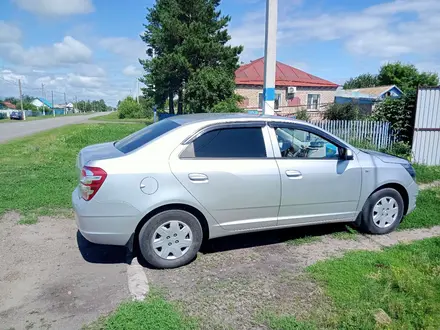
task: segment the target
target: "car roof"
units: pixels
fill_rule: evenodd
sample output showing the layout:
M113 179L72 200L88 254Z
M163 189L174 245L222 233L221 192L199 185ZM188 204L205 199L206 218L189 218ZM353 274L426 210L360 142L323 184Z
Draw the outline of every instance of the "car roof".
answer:
M169 119L181 125L184 125L199 122L208 122L212 123L219 122L242 121L274 121L295 122L299 122L304 123L304 122L290 118L283 117L279 116L263 115L248 114L242 113L201 113L199 114L195 114L181 115L169 117Z

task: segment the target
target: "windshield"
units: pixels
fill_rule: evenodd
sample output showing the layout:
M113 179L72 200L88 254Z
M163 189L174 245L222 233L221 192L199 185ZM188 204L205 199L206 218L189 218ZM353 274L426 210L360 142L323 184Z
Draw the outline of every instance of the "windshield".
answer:
M168 119L163 120L148 126L134 133L115 143L115 147L119 150L124 153L128 153L148 143L158 137L180 126L180 125L173 121Z

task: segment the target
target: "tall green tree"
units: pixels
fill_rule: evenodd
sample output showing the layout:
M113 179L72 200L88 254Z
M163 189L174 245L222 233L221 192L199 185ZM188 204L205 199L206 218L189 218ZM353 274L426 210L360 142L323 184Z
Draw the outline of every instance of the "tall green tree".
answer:
M151 57L140 61L147 73L140 80L148 86L143 91L146 96L152 96L159 105L163 105L167 99L171 114L174 108L174 97L178 94L178 113L182 113L184 107L188 107L191 112L201 112L210 111L215 104L233 96L234 90L230 88L234 81L234 73L238 65L238 57L243 47L233 47L226 44L231 39L226 29L231 17L222 15L218 8L220 0L157 0L155 5L148 10L145 32L141 37L148 47L147 54ZM208 95L202 95L196 88L210 91ZM213 91L213 87L223 87Z
M374 87L380 85L377 76L369 73L365 73L353 78L351 78L344 83L343 88L346 89L352 89L363 88Z
M401 89L404 93L416 90L420 86L435 86L439 85L439 77L437 73L421 72L412 64L404 64L399 62L385 64L381 67L378 74L374 75L369 73L357 76L346 81L343 85L344 89L353 89L389 85L395 85Z
M420 86L437 86L439 83L439 78L437 73L421 72L412 64L404 64L400 62L393 63L389 63L382 66L380 70L378 75L378 79L381 85L397 85L403 92L407 92L415 90Z

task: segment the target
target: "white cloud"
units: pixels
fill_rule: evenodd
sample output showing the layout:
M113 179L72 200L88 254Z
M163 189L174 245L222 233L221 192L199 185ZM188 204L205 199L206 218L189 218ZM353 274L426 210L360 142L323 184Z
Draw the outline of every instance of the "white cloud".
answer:
M358 11L344 11L320 13L314 8L297 8L293 11L285 4L279 4L278 36L278 49L287 47L293 44L300 46L301 42L341 40L349 52L353 54L383 58L396 58L401 55L412 54L423 56L431 55L440 53L440 18L440 0L395 0L368 7ZM248 13L242 20L240 25L231 25L232 44L242 44L246 47L242 58L251 58L250 54L263 54L264 42L264 17L265 9L261 8L255 12Z
M56 16L60 15L64 16L76 14L84 14L92 12L94 8L91 0L13 0L19 7L25 10L39 15L43 15Z
M140 68L133 65L129 65L122 70L123 74L127 76L139 76L143 73L142 72Z
M67 76L67 82L70 86L74 87L89 88L101 88L103 84L105 81L103 78L99 77L92 77L79 75L71 73L70 72Z
M23 83L27 83L28 81L25 75L18 74L13 72L10 70L2 70L1 73L2 78L5 80L14 83L15 85L20 78L22 82Z
M79 41L69 36L65 36L62 42L56 43L51 46L41 47L31 47L26 49L17 43L0 43L0 49L5 57L12 63L41 67L56 66L67 64L86 63L90 61L92 56L92 51L85 45Z
M124 37L107 37L109 38L104 38L99 41L99 45L106 50L111 52L117 55L123 56L127 58L136 58L134 59L146 57L145 53L146 49L146 45L142 41L140 38L136 39Z
M21 30L17 27L16 26L6 22L2 20L0 20L0 43L17 42L21 39Z

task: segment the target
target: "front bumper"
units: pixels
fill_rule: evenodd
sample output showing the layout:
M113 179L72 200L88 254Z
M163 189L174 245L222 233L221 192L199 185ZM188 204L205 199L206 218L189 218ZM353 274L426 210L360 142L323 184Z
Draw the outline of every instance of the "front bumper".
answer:
M92 243L108 245L117 245L122 246L127 245L139 221L139 215L137 210L125 204L111 203L99 203L91 201L88 202L79 197L78 188L72 194L72 203L75 213L77 228L86 239ZM115 207L121 206L123 210L119 210L115 212Z
M412 182L406 189L407 189L408 195L408 209L406 213L407 214L411 213L415 208L416 206L416 202L419 191L419 188L416 182Z

